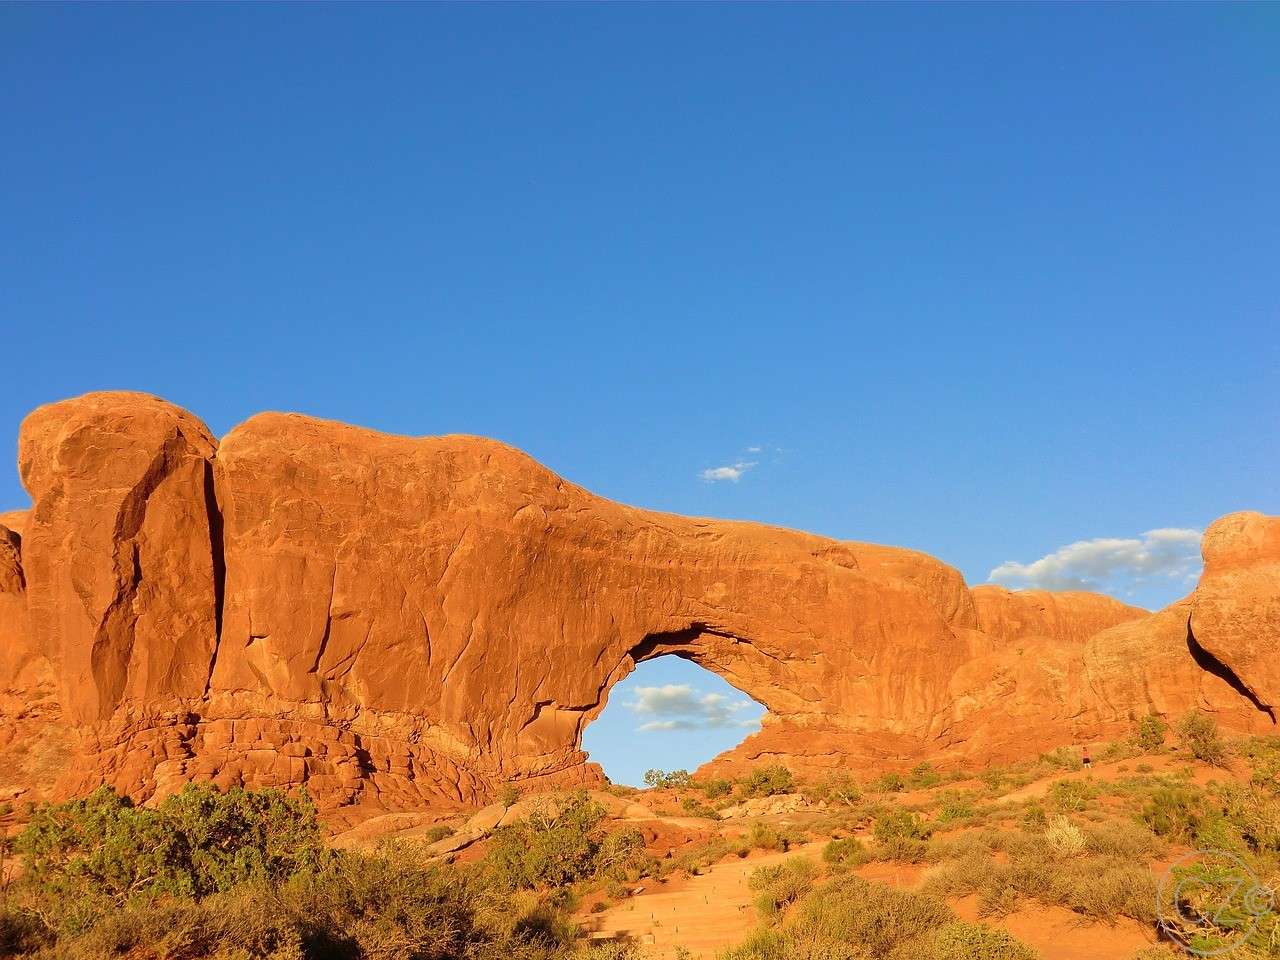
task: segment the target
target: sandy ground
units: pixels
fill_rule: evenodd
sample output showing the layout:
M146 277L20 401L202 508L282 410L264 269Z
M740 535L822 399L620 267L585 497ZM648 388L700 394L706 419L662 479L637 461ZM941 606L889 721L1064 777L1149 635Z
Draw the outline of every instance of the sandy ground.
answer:
M581 918L592 939L624 939L638 941L653 960L674 960L678 946L688 950L695 960L713 960L719 952L742 941L757 924L748 878L754 870L798 854L818 859L826 841L808 844L786 854L777 853L721 862L698 876L673 880L665 884L645 884L645 891L606 911ZM1028 905L1004 918L983 921L1002 928L1039 951L1043 960L1129 960L1136 951L1155 942L1152 932L1140 923L1124 918L1113 924L1087 921L1065 908ZM925 870L916 864L870 863L856 872L867 879L905 888L917 886ZM976 898L970 897L950 904L963 920L978 920Z
M653 960L674 960L678 946L687 950L695 960L713 960L721 951L742 941L758 923L747 879L755 869L798 854L818 859L827 841L817 841L785 854L775 853L725 861L697 876L674 878L664 884L646 880L642 892L602 912L579 918L592 938L635 940ZM1008 916L981 921L1003 929L1040 952L1042 960L1129 960L1135 952L1155 942L1153 929L1125 917L1113 922L1093 922L1064 908L1029 903ZM1051 775L1008 794L1002 799L1011 802L1042 797L1056 780L1112 780L1137 773L1136 765L1150 764L1153 773L1169 774L1193 766L1193 780L1200 784L1242 775L1240 770L1224 771L1168 755L1095 764L1091 770ZM919 865L873 862L856 871L862 877L905 889L918 886L927 868ZM960 919L978 921L976 897L950 902ZM927 800L931 791L916 791L920 796L897 795L898 803Z
M798 854L817 859L826 842L815 842L785 853L775 853L730 860L714 865L698 876L672 880L665 884L646 884L644 893L630 898L605 912L590 915L582 921L593 939L632 939L648 947L647 952L655 958L675 958L677 945L689 950L693 957L711 960L721 950L741 941L756 924L752 892L748 887L748 878L754 870Z

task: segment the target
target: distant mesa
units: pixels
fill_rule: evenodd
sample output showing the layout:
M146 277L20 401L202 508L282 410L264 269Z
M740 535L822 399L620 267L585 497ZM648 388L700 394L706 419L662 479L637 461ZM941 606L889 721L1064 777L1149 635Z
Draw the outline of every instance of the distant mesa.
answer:
M292 414L258 414L218 441L197 417L156 397L135 393L96 393L38 408L22 423L18 460L33 507L0 519L0 800L62 797L104 783L144 800L194 779L258 786L304 784L330 816L355 822L375 812L482 803L512 779L527 787L598 783L603 775L581 750L583 727L601 711L611 688L641 661L669 654L696 661L767 707L761 730L708 766L726 774L767 759L804 771L1003 761L1061 745L1124 735L1138 716L1200 707L1230 731L1273 731L1280 694L1280 518L1248 512L1224 516L1204 534L1204 574L1192 595L1153 615L1097 594L969 588L958 571L922 553L747 523L680 517L619 505L569 483L510 446L476 437L405 438Z

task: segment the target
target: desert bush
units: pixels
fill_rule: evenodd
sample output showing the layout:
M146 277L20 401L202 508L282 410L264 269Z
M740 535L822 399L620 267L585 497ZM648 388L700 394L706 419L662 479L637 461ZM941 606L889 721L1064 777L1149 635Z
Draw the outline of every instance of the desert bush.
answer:
M1228 753L1227 745L1221 737L1215 720L1202 712L1193 709L1183 716L1177 724L1177 733L1182 743L1192 754L1195 758L1215 766L1222 766L1226 764Z
M1280 851L1280 796L1252 784L1227 783L1218 788L1218 794L1223 816L1249 847L1257 851Z
M813 942L850 944L859 947L872 958L888 957L895 947L955 920L951 910L941 901L916 892L899 890L864 880L851 873L828 881L795 906L791 926L792 936Z
M871 789L878 792L894 793L903 791L906 787L906 779L899 773L890 771L884 773L872 783Z
M1052 807L1061 812L1079 812L1085 809L1093 798L1097 796L1097 790L1089 782L1082 780L1064 780L1055 781L1050 787L1048 793L1048 801Z
M786 851L791 846L799 841L800 837L796 832L790 829L777 827L763 822L758 821L753 823L746 837L747 842L751 848L767 850Z
M518 787L511 782L502 786L499 790L497 796L497 802L508 809L519 801L521 793Z
M684 796L681 801L681 808L683 812L689 816L710 819L717 819L718 815L715 809L693 796Z
M1048 826L1048 819L1045 809L1041 804L1033 802L1027 805L1021 819L1023 829L1032 832L1042 832Z
M924 760L910 771L909 785L914 789L921 789L930 788L941 783L943 778L930 762Z
M1082 758L1076 750L1066 747L1060 747L1039 756L1040 763L1051 768L1073 771L1082 769Z
M435 843L448 837L452 836L455 832L454 828L446 824L436 824L429 828L423 833L422 838L426 843Z
M857 782L851 775L842 772L828 775L808 786L803 791L806 798L813 802L823 802L848 806L854 805L861 800L862 792Z
M1159 750L1163 747L1168 726L1161 716L1154 713L1150 713L1139 720L1133 735L1133 741L1138 748L1147 752L1154 752Z
M711 778L704 781L693 781L692 786L701 790L708 799L715 799L728 796L732 791L733 785L730 780L723 778Z
M600 824L606 811L583 790L569 796L547 799L524 819L496 829L491 836L484 863L491 881L504 889L533 888L566 885L597 874L601 869L616 866L640 844L635 833L622 837L607 838ZM602 859L602 854L609 858L606 864Z
M961 820L966 820L975 816L974 797L970 794L952 790L948 790L942 794L936 818L939 823L950 823Z
M999 844L1008 857L1000 862L992 857L994 847L955 848L959 858L948 860L928 876L922 888L925 893L939 897L977 896L980 916L1000 916L1015 910L1024 899L1064 907L1096 919L1111 919L1123 915L1148 923L1153 917L1156 880L1151 871L1124 857L1089 853L1089 835L1068 823L1069 831L1051 823L1050 830L1061 834L1061 840L1051 840L1048 830L1046 836L1009 834Z
M946 924L894 950L891 955L892 960L1036 960L1038 953L1004 931L973 923L955 922Z
M46 904L63 904L55 923L76 930L111 909L159 897L181 897L197 899L249 882L280 883L302 870L317 869L325 854L315 810L305 794L293 799L275 790L250 791L234 788L224 792L207 785L190 784L153 808L141 808L104 786L84 798L36 808L14 844L24 863L23 885Z
M895 808L882 814L874 821L873 834L876 840L876 854L880 859L917 862L925 858L927 851L927 840L932 832L918 814Z
M1088 826L1083 830L1086 842L1086 849L1089 854L1129 860L1133 862L1147 862L1162 854L1165 846L1151 831L1136 823L1123 820L1110 820L1101 824Z
M34 952L51 939L51 932L36 914L6 902L0 902L0 957L18 956L30 952Z
M876 839L882 841L901 837L905 838L927 840L931 831L918 814L903 809L893 809L881 814L874 823L873 832Z
M1150 796L1143 806L1141 819L1155 835L1172 839L1185 840L1195 835L1204 816L1203 798L1200 792L1178 787L1158 787Z
M738 780L738 787L742 796L747 798L771 796L790 792L795 787L795 780L789 769L780 764L768 764L753 769L750 774Z
M1059 859L1064 859L1080 855L1086 849L1086 838L1083 831L1065 816L1057 815L1051 819L1044 832L1043 837L1046 847L1053 856Z
M758 929L741 945L722 954L719 960L889 960L898 948L956 920L950 910L941 901L916 893L897 890L848 875L828 881L810 892L790 908L782 925Z
M752 873L748 881L749 888L757 893L756 907L761 916L768 918L776 917L781 911L798 900L812 888L818 869L813 861L803 856L794 856L778 864L759 868Z
M855 837L831 840L823 850L823 860L830 865L843 867L855 867L867 862L870 857L862 841Z

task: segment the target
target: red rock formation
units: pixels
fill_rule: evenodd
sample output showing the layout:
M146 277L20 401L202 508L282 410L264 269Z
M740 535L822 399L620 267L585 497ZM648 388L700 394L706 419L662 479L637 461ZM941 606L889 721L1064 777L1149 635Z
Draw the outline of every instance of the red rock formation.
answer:
M1274 690L1262 638L1235 634L1265 627L1230 605L1236 583L1261 596L1278 576L1254 548L1231 546L1260 530L1254 521L1224 531L1205 578L1217 583L1203 609L1204 650L1246 678L1243 695L1165 635L1180 613L1149 616L1105 597L967 588L959 572L921 553L748 524L670 516L618 505L570 484L508 446L474 437L404 438L293 415L259 414L216 443L198 420L168 403L141 394L95 394L39 409L22 425L21 473L33 500L19 559L12 536L0 546L0 663L12 664L11 698L0 702L0 728L13 740L21 699L46 704L40 722L67 745L61 780L46 761L39 787L63 793L106 781L141 797L166 792L188 778L280 785L305 783L323 805L400 809L485 799L508 779L547 784L599 780L580 748L582 729L603 707L610 687L646 658L676 654L702 664L766 705L762 731L716 762L722 770L773 757L806 769L1006 757L1119 729L1158 703L1180 708L1184 691L1206 683L1247 725L1260 713L1247 699Z
M1201 546L1206 567L1193 597L1188 641L1215 662L1207 665L1249 698L1260 709L1274 713L1280 706L1280 580L1280 517L1270 517L1254 512L1233 513L1216 521L1206 530Z

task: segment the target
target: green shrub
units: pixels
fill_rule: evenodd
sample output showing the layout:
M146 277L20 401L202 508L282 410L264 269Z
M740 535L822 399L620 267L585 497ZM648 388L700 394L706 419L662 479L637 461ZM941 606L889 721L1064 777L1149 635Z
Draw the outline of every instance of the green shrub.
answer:
M816 802L820 801L847 806L855 805L861 800L862 792L856 780L849 773L829 774L805 789L804 793L809 800Z
M1049 767L1071 771L1077 771L1083 768L1082 758L1076 750L1066 747L1061 747L1041 755L1040 762Z
M429 828L423 833L422 838L426 843L435 843L453 835L455 832L454 828L446 824L436 824Z
M1218 788L1224 818L1229 822L1245 843L1254 850L1262 852L1271 851L1280 852L1280 797L1253 784L1228 783Z
M873 829L873 833L876 839L882 841L899 838L927 840L931 832L919 815L902 809L893 809L881 815L876 819Z
M849 837L842 839L836 839L829 842L823 850L823 860L829 864L846 867L855 867L865 863L871 858L861 840L855 837Z
M897 949L892 954L892 960L1036 960L1038 953L1006 932L979 924L956 922L944 925Z
M519 789L513 783L509 783L502 786L499 790L497 796L497 802L508 809L519 801L521 794Z
M497 828L491 836L485 862L493 882L506 889L565 885L595 874L604 834L600 826L605 813L603 807L590 799L585 790L569 796L546 800L525 819Z
M714 809L694 796L686 796L681 799L681 808L688 816L712 819L718 819L718 814Z
M975 815L975 809L972 795L956 791L948 790L942 794L941 801L936 816L937 821L941 823L949 823L961 820L965 820Z
M1082 780L1064 780L1057 781L1050 786L1048 793L1048 799L1051 806L1061 812L1079 812L1085 809L1097 794L1097 790L1089 782Z
M930 788L941 783L943 778L930 763L924 760L911 770L909 784L914 789Z
M759 868L752 873L748 882L749 889L757 893L756 904L757 910L763 917L770 918L777 916L784 909L798 900L811 889L818 871L815 863L805 856L794 856L778 864Z
M770 764L753 769L751 773L739 781L740 792L745 797L763 797L791 792L795 785L794 777L788 768L780 764Z
M884 773L874 781L871 788L876 791L890 793L900 792L906 789L906 779L899 773L890 771Z
M1154 752L1159 750L1163 747L1168 726L1161 716L1154 713L1150 713L1139 720L1133 736L1133 741L1138 748L1147 752Z
M993 767L982 771L979 778L987 789L993 795L999 795L1001 792L1008 778L1008 774L1004 769L997 767Z
M1177 733L1182 743L1192 754L1195 758L1212 765L1221 766L1226 764L1228 753L1227 746L1220 736L1216 721L1204 713L1193 709L1180 719L1177 726Z
M1144 804L1141 814L1141 819L1155 835L1171 839L1186 840L1194 837L1204 816L1203 797L1198 791L1174 787L1158 787Z
M895 809L878 816L873 827L873 834L877 842L876 853L880 859L916 862L923 860L927 852L927 842L931 831L919 815L905 810Z
M708 799L714 799L727 796L732 792L733 786L732 782L724 778L712 778L705 781L694 781L693 786L700 788Z
M852 874L846 874L825 884L795 906L789 932L795 941L825 944L847 944L859 948L872 958L888 957L895 947L955 920L951 910L940 901L919 893L897 890L884 885L869 882Z
M1023 829L1032 832L1043 832L1048 824L1047 814L1043 806L1038 803L1029 803L1026 807L1022 817L1022 823Z
M37 808L14 844L24 861L24 885L46 900L64 903L61 920L76 928L111 908L163 896L198 899L251 881L278 883L303 870L318 868L325 852L314 808L305 794L295 799L273 790L251 791L234 788L224 792L207 785L189 784L154 808L141 808L104 786L83 798Z
M800 838L793 832L784 828L779 828L766 823L757 821L753 823L745 839L751 848L768 850L785 851Z

